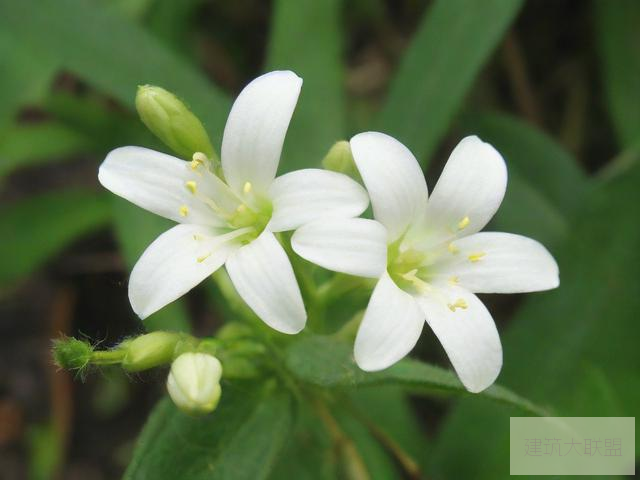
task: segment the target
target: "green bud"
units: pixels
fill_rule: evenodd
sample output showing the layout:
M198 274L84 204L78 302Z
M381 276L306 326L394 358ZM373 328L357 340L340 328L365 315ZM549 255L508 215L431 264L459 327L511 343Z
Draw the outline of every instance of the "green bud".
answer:
M222 366L217 358L211 355L203 353L184 353L173 361L167 381L167 389L171 398L178 408L188 414L199 415L212 412L217 407L221 394L220 380L222 373Z
M183 102L170 92L162 88L150 85L138 86L135 102L137 110L142 121L151 132L181 157L191 160L194 154L198 152L204 153L208 159L218 162L209 138L201 122L186 106Z
M249 337L253 335L252 329L247 325L236 321L232 321L225 324L217 331L216 336L218 338L225 341L232 340Z
M53 341L53 355L56 365L64 369L71 370L81 370L88 366L91 360L93 349L91 345L87 342L73 338L66 337L59 339Z
M360 176L354 161L351 150L350 145L348 141L343 140L335 143L330 149L322 161L323 168L333 171L345 174L355 179L359 180Z
M178 333L158 331L143 335L134 339L125 341L119 345L117 349L124 352L124 357L121 363L122 367L129 371L139 371L148 369L165 364L170 363L173 359L176 346L178 342L182 340L182 335Z

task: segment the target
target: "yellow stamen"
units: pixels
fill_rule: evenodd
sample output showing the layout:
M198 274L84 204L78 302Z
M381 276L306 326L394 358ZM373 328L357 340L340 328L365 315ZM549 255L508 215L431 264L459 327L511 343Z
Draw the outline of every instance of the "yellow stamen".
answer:
M469 217L467 216L466 216L457 224L458 230L461 230L465 228L469 225L470 221Z
M199 166L203 165L207 165L208 161L208 159L204 153L200 152L195 152L192 157L192 162L191 160L190 165L192 170L197 170Z
M447 304L448 308L453 312L455 312L457 308L461 309L465 309L469 308L467 302L463 299L462 298L458 298L454 303L451 303Z
M195 194L197 189L197 185L195 181L187 181L185 184L186 188L193 194Z
M202 256L201 256L196 259L198 263L202 263L203 262L208 258L210 257L212 253L210 252L206 254Z
M182 205L179 210L181 216L185 217L188 215L189 211L188 207L186 205Z
M449 283L452 285L457 285L459 282L459 277L454 275L455 276L450 277L449 279Z
M412 283L415 288L421 293L427 292L431 290L431 286L426 282L418 277L417 276L417 269L414 269L401 275L401 277L408 281Z
M244 185L243 188L243 192L246 194L250 193L252 189L252 185L251 183L247 181Z
M453 254L457 254L459 251L458 247L456 247L453 243L449 243L447 247L448 251Z
M475 263L476 262L480 261L486 254L485 252L477 252L469 255L468 258L470 261Z

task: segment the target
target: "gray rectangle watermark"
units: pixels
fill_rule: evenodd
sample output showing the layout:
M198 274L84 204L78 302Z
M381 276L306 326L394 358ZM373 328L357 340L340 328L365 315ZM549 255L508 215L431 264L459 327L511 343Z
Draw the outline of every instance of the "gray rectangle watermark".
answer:
M635 475L635 417L510 417L510 475Z

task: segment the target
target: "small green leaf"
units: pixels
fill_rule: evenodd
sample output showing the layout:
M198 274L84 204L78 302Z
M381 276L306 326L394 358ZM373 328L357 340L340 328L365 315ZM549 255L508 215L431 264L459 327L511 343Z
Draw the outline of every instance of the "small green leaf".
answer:
M157 480L172 480L180 478L193 480L204 479L262 479L268 476L291 433L292 423L292 402L290 397L281 390L256 385L223 383L221 403L211 415L195 418L181 412L167 399L160 402L150 417L138 441L132 461L125 474L125 480L147 478Z
M345 135L343 84L342 39L341 16L343 4L342 0L277 0L274 5L267 63L268 69L289 69L295 71L304 81L300 98L285 142L281 167L284 171L319 164L330 146Z
M479 2L475 0L436 0L426 15L401 63L392 85L388 98L376 124L376 129L394 136L408 146L424 167L427 163L428 158L444 134L481 68L485 63L523 4L522 0L491 0Z
M110 219L110 211L107 196L90 191L66 190L39 195L16 203L3 206L0 210L0 236L5 254L0 265L0 285L6 287L23 278L60 251L69 243L79 237L106 225Z
M640 140L640 54L640 3L636 0L595 0L593 4L593 18L595 22L597 44L599 51L608 109L620 146L625 148L638 144Z
M313 335L292 344L287 351L286 362L288 369L302 380L323 387L338 387L345 388L375 385L398 385L417 393L445 392L460 395L470 395L458 379L454 372L413 359L404 359L384 371L368 373L360 369L354 361L351 346L328 336ZM495 385L478 395L517 407L531 414L544 415L544 410L502 387Z

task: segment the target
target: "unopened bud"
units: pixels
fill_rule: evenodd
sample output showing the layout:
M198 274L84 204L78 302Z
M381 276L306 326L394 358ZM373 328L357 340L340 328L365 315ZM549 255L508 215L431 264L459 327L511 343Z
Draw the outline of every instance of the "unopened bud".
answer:
M177 407L184 412L195 415L210 413L217 407L221 394L220 380L222 373L222 367L218 359L211 355L203 353L184 353L173 361L167 381L167 388L170 396Z
M158 331L143 335L132 340L128 340L122 343L117 349L125 351L121 364L123 368L129 371L139 371L148 369L165 364L170 363L173 358L176 345L182 338L180 334L170 332Z
M88 366L91 360L93 349L91 345L87 342L73 338L69 338L65 337L54 341L53 350L53 355L55 363L60 367L69 370L81 370Z
M360 177L354 161L349 142L343 140L335 143L330 149L322 161L322 164L325 169L345 174L353 178L357 179Z
M148 127L151 132L181 157L190 160L195 152L203 152L209 159L216 160L215 154L209 138L200 120L187 108L185 104L169 91L159 87L148 85L138 87L135 103L137 110L143 123Z

